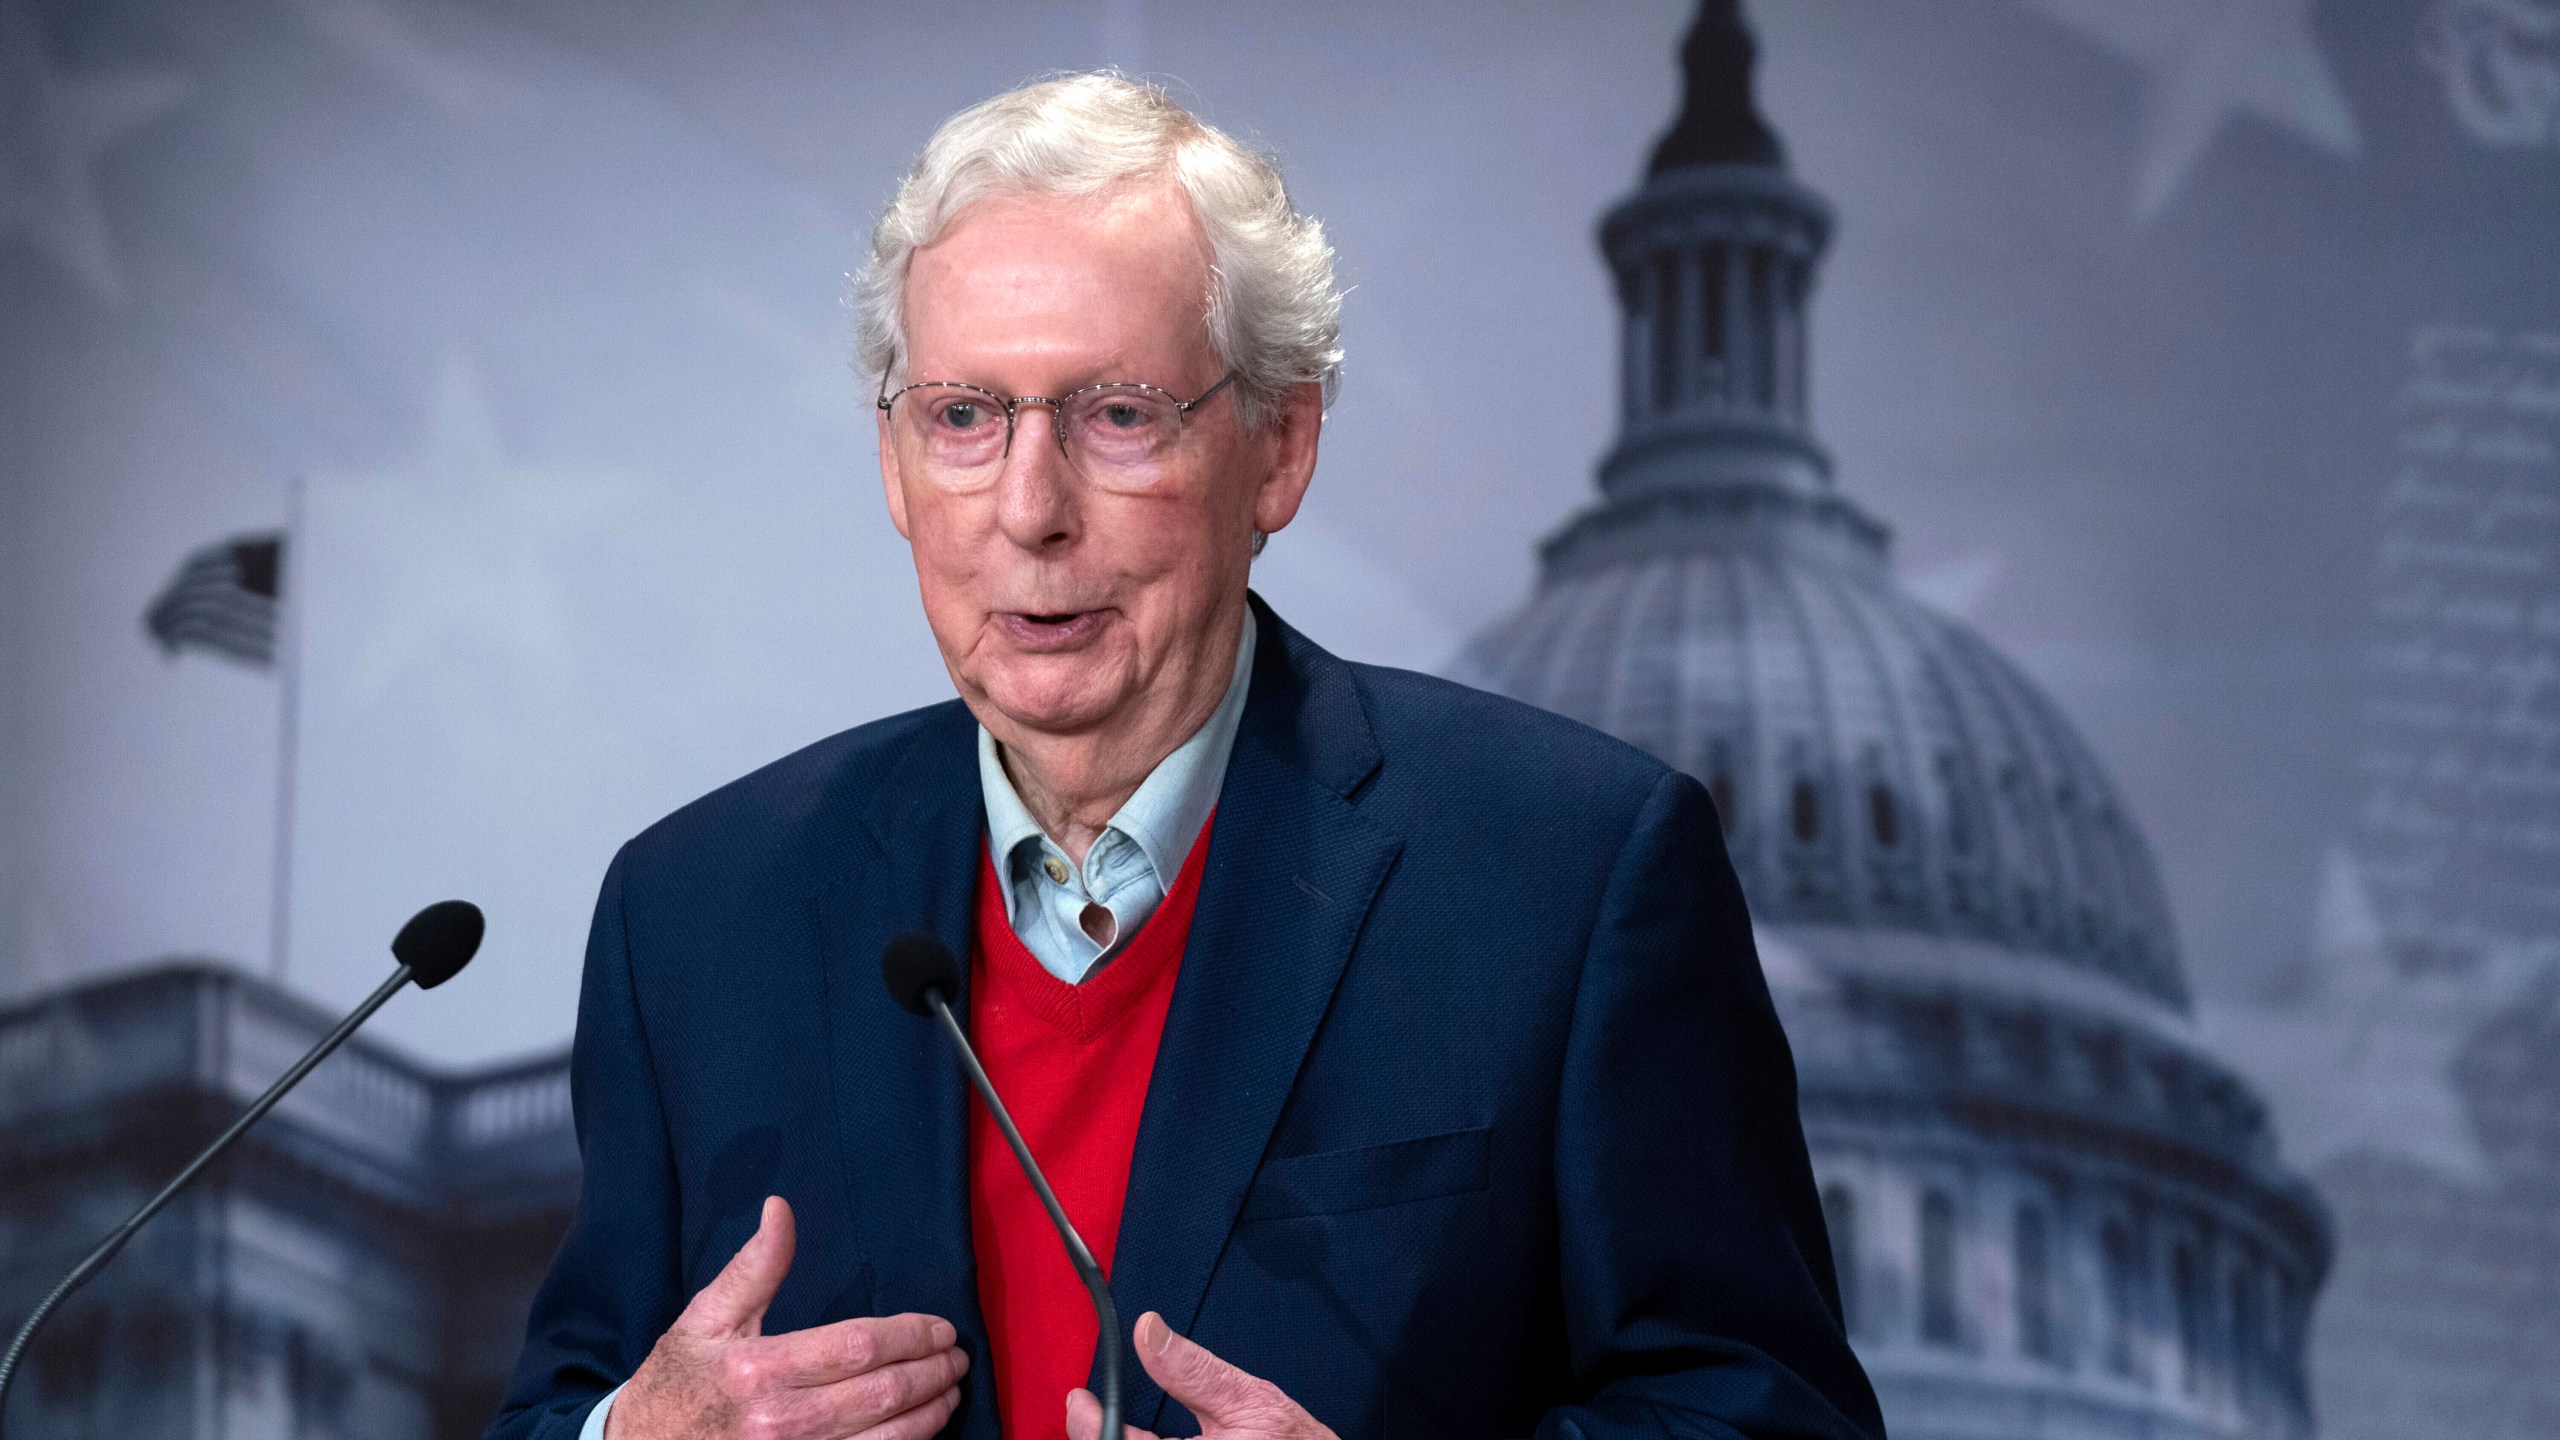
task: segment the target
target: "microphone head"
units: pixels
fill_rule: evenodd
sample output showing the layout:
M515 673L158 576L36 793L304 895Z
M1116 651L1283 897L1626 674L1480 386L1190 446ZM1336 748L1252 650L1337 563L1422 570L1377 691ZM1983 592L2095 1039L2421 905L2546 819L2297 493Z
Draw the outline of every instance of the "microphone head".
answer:
M467 901L449 900L430 905L413 916L402 928L390 946L395 958L408 967L419 989L432 989L453 977L471 960L482 942L486 923L479 908Z
M895 936L884 949L882 957L883 979L892 998L902 1007L919 1016L930 1016L933 1012L928 997L935 990L941 991L947 1004L960 990L960 966L952 951L938 939L925 934L911 932Z

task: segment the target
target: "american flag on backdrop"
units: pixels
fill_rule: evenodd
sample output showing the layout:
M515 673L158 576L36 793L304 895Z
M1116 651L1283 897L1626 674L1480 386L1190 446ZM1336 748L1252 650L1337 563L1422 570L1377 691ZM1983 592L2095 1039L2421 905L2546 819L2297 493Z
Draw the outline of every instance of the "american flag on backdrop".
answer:
M144 627L152 639L171 657L186 649L200 649L246 665L263 668L274 664L284 541L280 532L237 536L191 553L144 613Z

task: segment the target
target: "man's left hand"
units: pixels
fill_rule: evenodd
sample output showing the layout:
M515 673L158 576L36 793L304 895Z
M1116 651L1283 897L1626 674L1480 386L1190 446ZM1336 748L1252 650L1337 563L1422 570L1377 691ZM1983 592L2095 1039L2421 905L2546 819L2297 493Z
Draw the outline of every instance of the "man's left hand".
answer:
M1134 1348L1145 1371L1166 1394L1189 1410L1202 1426L1202 1440L1338 1440L1334 1434L1270 1382L1246 1373L1172 1330L1157 1312L1143 1314L1133 1329ZM1095 1395L1079 1387L1068 1395L1066 1423L1069 1440L1100 1440L1101 1406ZM1158 1440L1155 1434L1125 1425L1126 1440Z

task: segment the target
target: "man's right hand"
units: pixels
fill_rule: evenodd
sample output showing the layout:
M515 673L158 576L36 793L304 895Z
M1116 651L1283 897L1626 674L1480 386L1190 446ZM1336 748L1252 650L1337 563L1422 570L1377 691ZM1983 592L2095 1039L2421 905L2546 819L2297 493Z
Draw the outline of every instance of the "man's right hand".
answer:
M959 1384L970 1364L948 1320L920 1314L851 1319L783 1335L762 1335L762 1318L790 1266L796 1244L792 1211L780 1197L766 1198L758 1229L716 1278L696 1295L612 1402L605 1440L927 1440L942 1429L960 1402Z

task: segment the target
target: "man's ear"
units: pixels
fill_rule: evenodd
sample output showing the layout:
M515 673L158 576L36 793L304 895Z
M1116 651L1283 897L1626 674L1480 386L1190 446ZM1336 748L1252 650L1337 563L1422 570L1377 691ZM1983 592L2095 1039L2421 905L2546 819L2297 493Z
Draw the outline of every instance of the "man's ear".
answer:
M1322 386L1312 381L1291 386L1280 398L1276 411L1266 422L1265 442L1271 446L1272 463L1255 496L1253 528L1266 534L1279 531L1292 521L1306 494L1316 464L1323 413Z
M900 535L911 540L898 461L890 429L889 412L874 409L877 432L879 469L890 520Z

